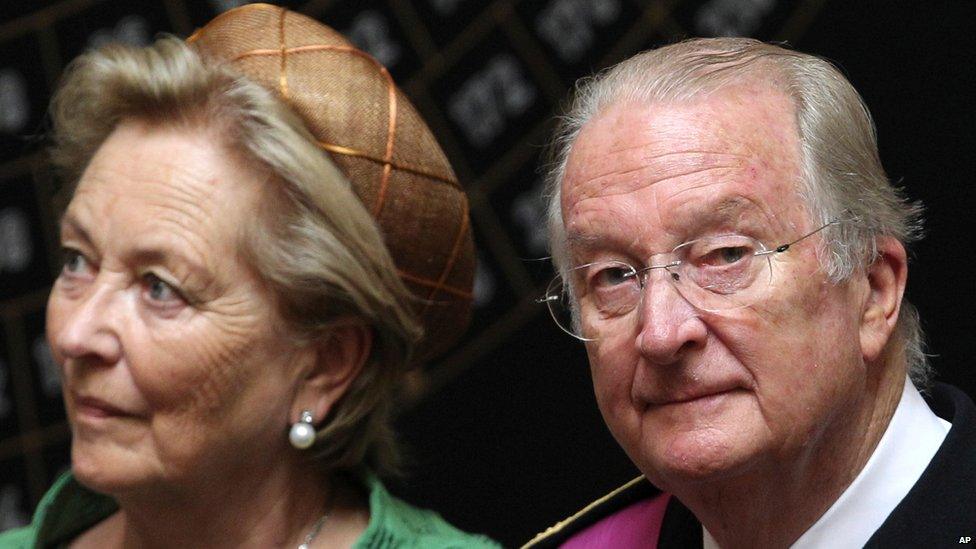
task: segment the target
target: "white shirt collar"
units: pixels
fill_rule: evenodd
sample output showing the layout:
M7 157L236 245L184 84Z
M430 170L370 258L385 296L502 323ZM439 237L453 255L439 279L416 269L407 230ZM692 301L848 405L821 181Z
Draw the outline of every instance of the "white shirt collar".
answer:
M860 473L828 510L792 545L792 549L811 549L827 547L841 549L863 547L920 477L940 447L952 424L934 415L910 380L906 379L902 395L890 422L876 449ZM719 549L717 542L703 526L703 549Z

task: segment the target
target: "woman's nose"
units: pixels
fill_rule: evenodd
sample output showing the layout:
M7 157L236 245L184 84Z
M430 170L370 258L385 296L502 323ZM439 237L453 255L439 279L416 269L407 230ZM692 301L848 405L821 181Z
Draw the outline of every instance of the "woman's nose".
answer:
M662 365L670 364L680 360L686 350L703 346L707 338L707 328L698 316L697 311L679 292L672 279L672 273L667 268L648 272L644 288L638 318L640 324L636 342L638 350L649 362Z
M56 296L49 301L48 318L48 326L54 328L49 335L52 349L64 359L86 359L101 363L111 364L120 360L121 350L121 343L116 329L118 325L118 308L116 303L118 296L114 294L112 289L104 285L93 284L84 295L69 299L62 296Z

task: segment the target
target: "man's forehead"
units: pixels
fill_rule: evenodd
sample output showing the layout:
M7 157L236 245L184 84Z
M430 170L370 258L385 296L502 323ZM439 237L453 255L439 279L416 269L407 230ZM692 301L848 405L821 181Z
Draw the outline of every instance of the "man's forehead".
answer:
M668 103L652 103L618 102L603 110L582 128L569 153L563 190L564 194L575 194L579 198L632 191L641 187L676 178L716 180L723 178L723 170L763 172L798 172L799 143L792 101L781 92L767 87L738 86L694 100Z
M691 102L649 105L620 103L604 111L581 131L568 160L562 192L562 208L569 244L584 248L618 238L646 240L655 235L670 234L669 240L685 238L697 231L723 227L735 231L747 224L780 229L799 220L793 213L802 209L797 185L801 178L799 144L792 103L785 95L770 89L744 89Z
M789 212L776 212L770 208L768 202L759 197L711 195L684 204L668 212L668 218L663 228L670 228L682 238L687 238L709 228L723 227L741 230L745 227L771 227L787 220L781 215ZM567 244L578 251L603 247L610 241L617 240L621 235L614 223L588 223L584 225L574 223L567 226L566 237ZM637 232L622 237L628 241L646 236ZM619 242L625 246L628 242Z
M605 149L622 150L650 147L660 153L672 152L683 144L689 145L734 148L737 144L764 141L790 132L796 137L795 109L792 100L779 90L757 84L735 86L687 100L658 102L619 101L609 105L596 114L584 125L576 139L576 143L589 140L602 142ZM574 145L570 155L587 154Z

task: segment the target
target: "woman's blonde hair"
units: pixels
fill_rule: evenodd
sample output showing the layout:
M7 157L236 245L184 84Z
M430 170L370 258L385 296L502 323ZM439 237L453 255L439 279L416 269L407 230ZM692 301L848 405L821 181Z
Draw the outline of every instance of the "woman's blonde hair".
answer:
M377 225L352 190L349 181L319 148L299 117L270 92L219 63L207 62L191 47L175 37L164 37L145 49L114 45L84 54L71 63L51 104L53 130L52 163L71 190L99 147L122 120L134 120L158 126L217 129L228 149L270 171L269 198L241 236L242 253L275 293L288 328L302 340L313 341L327 337L336 320L354 317L373 327L375 337L369 360L319 430L317 448L323 464L330 469L351 469L365 464L381 475L396 472L398 460L391 424L396 392L423 328L411 308L410 294L401 281Z

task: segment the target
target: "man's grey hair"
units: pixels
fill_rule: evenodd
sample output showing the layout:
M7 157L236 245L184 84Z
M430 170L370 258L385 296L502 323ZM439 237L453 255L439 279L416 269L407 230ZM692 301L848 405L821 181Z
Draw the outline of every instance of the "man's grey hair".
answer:
M570 266L561 208L561 186L569 153L584 124L610 106L619 103L659 104L689 101L737 84L763 82L785 93L793 102L801 149L801 180L798 190L812 220L820 224L839 219L853 219L857 222L835 224L825 229L820 258L831 282L840 282L872 263L878 257L877 238L894 237L907 246L921 237L921 204L907 200L899 189L891 186L879 160L875 128L869 112L856 90L831 63L814 56L747 38L694 39L641 53L592 77L579 80L569 111L559 119L549 153L547 183L549 236L553 263L562 275ZM916 387L927 388L931 376L917 309L903 300L895 334L887 349L892 360L903 356Z

